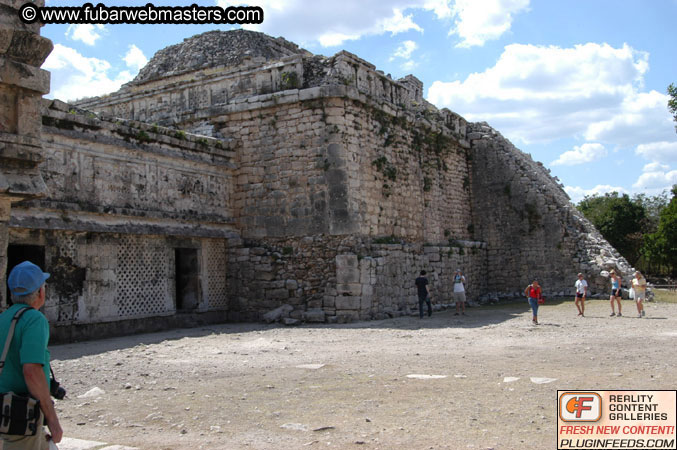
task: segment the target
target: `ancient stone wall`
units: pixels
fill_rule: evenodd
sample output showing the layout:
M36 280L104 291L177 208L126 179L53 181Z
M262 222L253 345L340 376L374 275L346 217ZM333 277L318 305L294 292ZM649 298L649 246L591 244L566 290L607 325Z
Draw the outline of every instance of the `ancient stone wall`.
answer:
M449 128L418 122L413 114L402 111L394 112L387 107L351 100L339 101L339 108L333 117L329 112L327 122L334 125L334 136L330 136L329 155L329 170L342 169L348 191L349 208L357 218L360 233L371 237L393 236L415 243L444 244L460 239L472 239L472 224L470 194L470 177L466 149ZM333 156L342 153L341 158Z
M39 68L53 49L52 42L39 36L41 24L24 24L21 20L18 11L24 2L17 0L0 0L0 215L0 280L4 280L8 262L7 246L8 242L8 223L10 219L12 203L29 198L39 197L45 195L45 185L36 166L41 160L41 139L40 106L41 96L49 92L50 82L50 73ZM0 292L0 307L7 304L4 282ZM33 2L39 7L44 6L44 0L37 0Z
M342 235L336 236L317 235L299 238L268 238L264 240L230 240L228 254L228 278L232 296L227 315L232 320L260 320L264 313L284 305L291 305L289 318L314 322L343 322L357 320L380 319L408 314L417 308L417 296L414 281L421 270L426 270L431 283L432 296L436 304L449 304L452 297L452 277L457 268L463 268L467 279L468 300L476 300L486 289L486 246L481 242L460 241L453 247L424 246L420 244L375 244L368 238Z
M435 303L451 303L453 273L458 267L466 273L469 300L487 300L504 296L519 296L530 280L540 279L547 295L571 293L577 271L585 272L594 292L602 292L608 283L603 274L611 268L628 273L627 264L577 211L555 179L486 124L470 124L449 110L438 110L422 98L423 84L412 75L395 81L355 55L342 51L330 58L314 56L285 41L241 30L193 37L173 50L159 52L135 81L109 96L78 102L78 108L57 101L44 103L43 138L46 150L40 169L50 191L47 199L24 202L12 212L10 245L43 245L47 267L58 276L47 305L49 316L66 329L88 333L96 323L130 323L133 329L143 329L142 320L183 317L194 320L211 312L214 320L259 320L268 311L285 306L290 318L318 323L393 317L409 313L418 306L414 280L421 269L428 271ZM233 41L236 49L252 44L248 58L222 44Z
M267 64L264 58L250 58L245 60L241 66L231 67L208 68L198 72L190 72L156 81L151 81L139 86L128 85L119 92L103 98L86 99L77 103L80 108L93 109L105 115L142 121L150 124L171 125L189 131L195 131L197 127L194 123L204 111L214 106L227 104L237 100L300 87L299 81L302 77L303 65L301 56L290 56Z
M234 188L232 154L225 141L187 135L176 131L129 121L103 121L90 113L82 113L59 101L46 101L43 119L44 162L39 165L50 195L44 199L21 203L12 219L12 226L55 228L88 231L139 233L164 233L209 236L225 236L232 233L233 215L231 204Z
M521 296L526 286L534 279L540 280L545 293L573 295L577 272L584 272L593 293L608 291L608 281L601 273L613 269L629 278L631 269L627 263L602 237L572 204L563 189L544 166L519 150L485 123L471 125L467 136L472 144L472 160L475 230L488 245L488 289L491 296L512 295Z
M51 273L45 310L49 320L59 328L169 316L179 313L195 314L221 311L221 320L225 320L229 297L226 276L227 259L226 240L237 236L231 204L234 188L232 154L226 141L188 135L171 130L129 121L106 121L57 101L45 101L43 112L44 161L39 166L47 187L48 197L16 204L10 221L9 250L15 260L28 250L42 252L45 270ZM187 279L180 283L178 275Z

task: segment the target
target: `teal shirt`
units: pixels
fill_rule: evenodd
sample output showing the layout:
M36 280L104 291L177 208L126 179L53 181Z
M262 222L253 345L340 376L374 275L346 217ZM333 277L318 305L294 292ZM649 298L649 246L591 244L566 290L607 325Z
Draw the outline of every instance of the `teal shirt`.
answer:
M48 384L50 379L50 371L49 367L50 355L48 348L49 334L49 323L43 314L33 308L29 308L18 321L0 378L0 392L14 392L18 394L27 394L29 391L23 375L23 365L29 363L41 364ZM4 346L12 319L17 311L26 305L15 304L0 315L0 355Z

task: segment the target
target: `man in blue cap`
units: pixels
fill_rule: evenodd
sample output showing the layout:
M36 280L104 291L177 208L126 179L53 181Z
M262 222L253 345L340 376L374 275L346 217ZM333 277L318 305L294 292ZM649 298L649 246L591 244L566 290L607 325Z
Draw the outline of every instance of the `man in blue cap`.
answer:
M49 384L50 376L48 343L49 339L49 325L47 319L39 310L45 303L45 281L50 275L31 262L26 261L13 268L8 278L8 283L13 305L0 315L0 349L4 348L11 321L17 311L23 308L29 307L17 323L2 372L0 376L0 392L12 392L22 395L30 395L40 401L40 407L46 424L51 435L47 435L39 429L35 436L0 435L4 450L19 449L43 450L49 447L49 438L55 443L60 443L63 433L50 394Z

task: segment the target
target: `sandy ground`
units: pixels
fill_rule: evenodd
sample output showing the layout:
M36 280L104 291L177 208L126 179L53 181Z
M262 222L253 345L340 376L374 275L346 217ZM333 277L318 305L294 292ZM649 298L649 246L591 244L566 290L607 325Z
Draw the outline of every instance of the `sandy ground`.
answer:
M50 347L54 369L70 396L57 404L66 436L151 449L469 449L553 449L556 445L556 390L561 389L676 389L677 383L675 341L677 337L677 304L648 303L646 318L638 319L633 301L623 301L624 317L611 317L608 301L587 301L586 318L578 318L572 301L552 302L540 308L540 325L533 326L526 302L470 309L464 318L446 310L423 320L413 317L340 325L303 326L294 328L255 324L229 324ZM556 379L543 385L532 382L531 377ZM415 374L444 376L420 379L407 376Z

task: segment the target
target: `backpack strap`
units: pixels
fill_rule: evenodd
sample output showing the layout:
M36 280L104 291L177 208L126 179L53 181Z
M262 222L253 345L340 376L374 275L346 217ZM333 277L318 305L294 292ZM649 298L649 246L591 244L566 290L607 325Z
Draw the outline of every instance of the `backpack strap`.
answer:
M18 310L15 314L12 320L6 339L4 348L2 354L0 358L0 375L4 367L8 351L12 341L16 325L21 317L27 310L32 308L29 305Z

